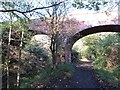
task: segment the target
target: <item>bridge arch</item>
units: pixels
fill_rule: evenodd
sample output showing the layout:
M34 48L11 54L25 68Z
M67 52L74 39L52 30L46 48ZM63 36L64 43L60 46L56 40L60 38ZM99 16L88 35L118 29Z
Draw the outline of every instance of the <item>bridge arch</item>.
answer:
M73 36L71 38L73 44L78 40L81 38L91 34L102 32L120 32L120 25L103 25L101 26L97 26L85 29L77 33Z
M100 25L102 26L97 26L89 28L82 30L71 37L70 38L67 44L66 45L67 50L66 53L66 60L69 59L67 60L71 62L71 56L72 48L75 42L81 38L91 34L99 33L100 32L120 32L120 25Z

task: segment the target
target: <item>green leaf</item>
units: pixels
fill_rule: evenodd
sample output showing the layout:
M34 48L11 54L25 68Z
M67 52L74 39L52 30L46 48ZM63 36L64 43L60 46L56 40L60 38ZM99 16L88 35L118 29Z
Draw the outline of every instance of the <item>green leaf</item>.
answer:
M104 1L103 4L104 5L108 3L109 2Z
M88 10L92 10L92 7L89 7Z
M78 6L76 4L72 4L72 6L76 8Z
M97 11L101 9L100 8L97 4L95 7L96 12Z
M101 5L101 3L99 2L95 3L98 5Z

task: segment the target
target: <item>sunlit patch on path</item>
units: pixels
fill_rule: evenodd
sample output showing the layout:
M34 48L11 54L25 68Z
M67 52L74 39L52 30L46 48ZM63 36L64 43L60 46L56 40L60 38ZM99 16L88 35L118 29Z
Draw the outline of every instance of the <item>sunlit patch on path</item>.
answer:
M85 58L83 59L82 59L79 61L91 62L91 61Z
M87 68L91 68L91 70L93 66L92 61L89 60L85 58L80 60L80 64L78 64L75 66L80 68L81 67Z

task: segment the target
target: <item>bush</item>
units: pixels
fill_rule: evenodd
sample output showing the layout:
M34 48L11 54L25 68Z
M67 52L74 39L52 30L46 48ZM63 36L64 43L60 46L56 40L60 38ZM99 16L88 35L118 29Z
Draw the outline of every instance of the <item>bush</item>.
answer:
M73 66L70 64L59 64L56 69L52 69L51 67L47 67L42 70L39 72L33 75L29 75L28 77L22 77L21 83L20 87L23 88L32 88L39 84L41 84L45 86L46 84L47 86L47 82L48 84L50 80L53 79L57 78L61 76L65 76L69 78L71 77L74 70Z
M120 82L120 65L118 65L114 67L113 72L113 73L118 81Z
M73 61L70 62L79 62L80 57L80 53L75 50L72 50L71 56L71 60Z
M38 45L30 45L26 47L25 50L25 51L30 53L29 57L27 58L28 60L31 64L35 63L36 64L35 68L36 66L38 70L41 68L45 68L46 66L50 66L52 61L51 60L51 54L48 52L49 51L43 48Z
M102 68L98 69L94 69L96 70L96 73L98 73L102 80L106 80L111 81L109 80L114 80L114 76L112 72L109 71Z
M107 82L107 84L108 82L110 86L111 84L114 88L115 87L119 88L120 84L120 66L116 66L113 70L113 71L106 70L102 68L98 69L99 68L95 69L96 73L100 76L100 80L101 78L102 80Z
M120 82L120 76L119 78L120 72L119 73L120 69L119 71L120 61L120 38L119 34L115 33L97 33L99 34L95 34L90 36L85 37L82 39L84 44L84 48L83 49L85 50L80 50L83 52L81 52L84 57L88 58L92 56L96 57L94 59L94 68L96 68L96 71L102 79L106 80L111 83L112 82Z
M74 70L73 66L70 64L60 64L60 66L59 64L57 68L62 75L64 72L64 74L68 73L72 75L72 74Z
M93 62L95 66L95 67L100 68L105 68L106 66L107 61L106 63L106 57L102 56L98 56L100 57L97 57L95 61Z
M48 68L41 70L42 71L35 73L37 74L26 76L27 77L22 77L21 82L20 88L32 88L36 86L38 84L40 84L45 85L47 82L48 84L48 82L50 78L52 68Z
M48 51L47 50L43 48L38 46L39 45L30 45L28 46L24 49L27 49L25 50L33 54L39 58L39 59L42 58L46 60L50 59L50 55Z

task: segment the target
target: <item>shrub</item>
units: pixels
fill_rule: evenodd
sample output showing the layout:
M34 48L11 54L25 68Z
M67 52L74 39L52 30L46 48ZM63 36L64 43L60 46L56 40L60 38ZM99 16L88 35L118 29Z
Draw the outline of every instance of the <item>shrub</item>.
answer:
M36 73L37 74L26 76L27 77L22 77L21 82L20 88L32 88L36 86L37 84L41 84L44 85L48 82L50 78L52 68L51 70L51 68L47 68L42 70L41 71Z
M59 64L57 68L59 71L59 73L67 75L67 74L72 75L72 74L74 70L73 66L70 64L60 64L60 66Z
M120 62L120 38L119 34L115 33L100 33L92 35L82 38L84 39L82 39L84 44L83 48L84 47L81 51L82 54L81 55L87 58L91 57L92 56L96 57L92 60L94 60L93 65L94 63L94 68L96 68L96 72L99 74L102 79L106 80L111 83L112 82L120 82L120 68L119 70Z
M79 62L80 57L80 53L75 50L72 50L71 56L71 60L73 61L70 62Z
M109 71L102 68L98 69L96 69L96 73L99 75L102 80L112 81L111 80L113 81L114 80L114 76L112 72Z
M118 81L120 82L120 65L118 65L114 67L113 72L113 73Z
M30 45L26 47L25 50L26 50L31 53L32 53L40 59L42 56L42 58L47 60L51 57L49 57L49 52L47 52L47 50L43 48L38 46L39 45Z
M34 87L38 84L46 85L51 79L54 79L59 77L63 75L69 78L71 77L74 70L73 66L70 64L59 64L56 69L52 69L51 67L47 67L42 70L39 72L33 75L29 75L28 77L23 77L21 81L22 82L20 86L22 88L30 88Z
M96 67L99 68L105 68L106 66L106 58L104 56L100 56L96 58L94 62L93 62Z

